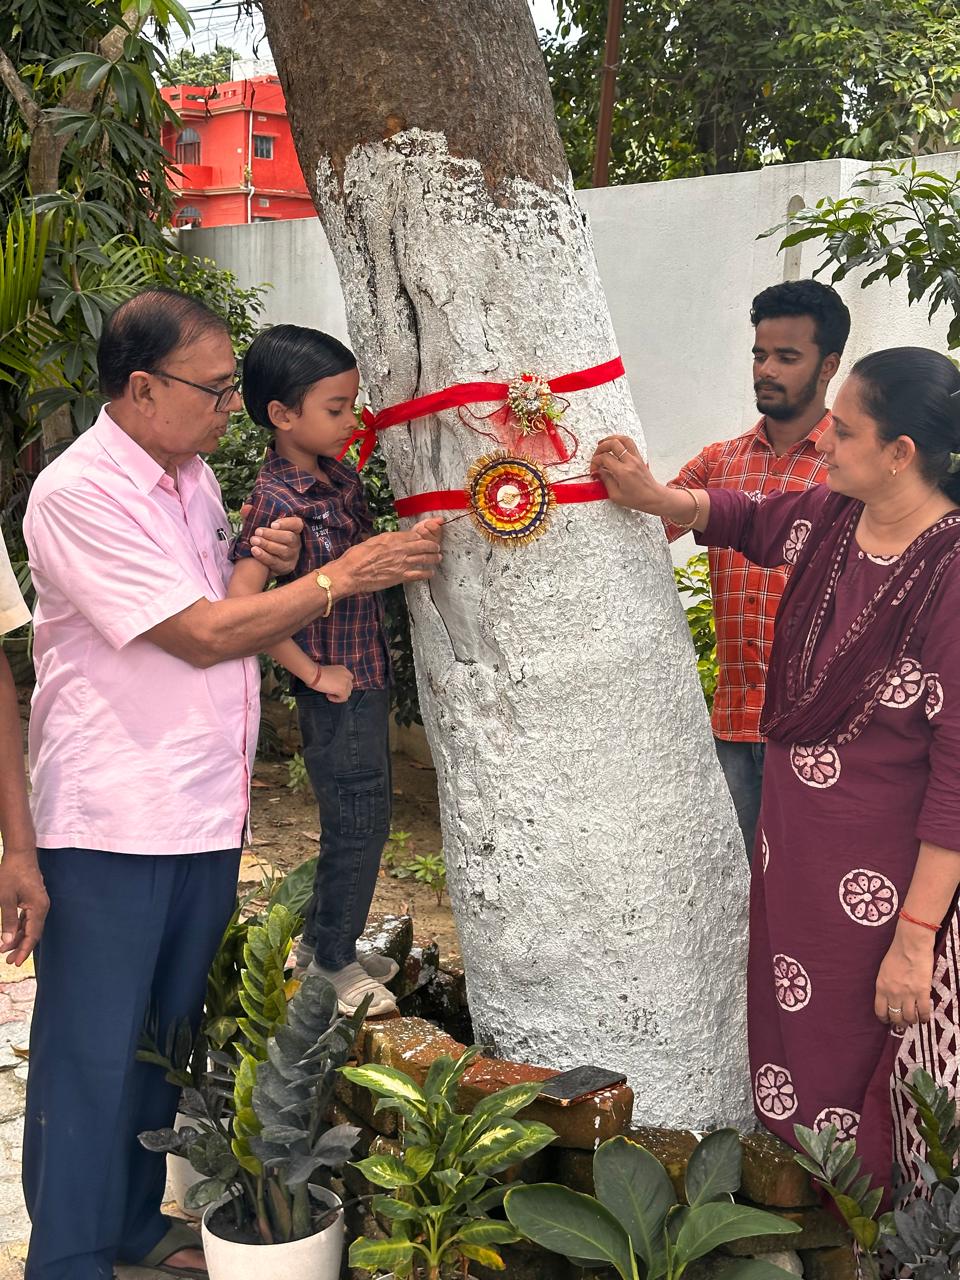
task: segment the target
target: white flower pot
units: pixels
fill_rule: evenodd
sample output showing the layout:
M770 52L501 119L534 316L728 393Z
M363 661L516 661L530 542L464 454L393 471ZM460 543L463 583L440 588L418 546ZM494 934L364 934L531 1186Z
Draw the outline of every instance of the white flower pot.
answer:
M202 1179L203 1175L196 1172L186 1157L171 1154L167 1154L167 1173L169 1189L179 1208L191 1218L200 1219L203 1210L188 1209L185 1204L185 1196L191 1186ZM193 1126L197 1123L191 1116L178 1112L173 1126L177 1131L186 1126Z
M344 1219L339 1197L318 1187L316 1197L321 1203L338 1210L335 1221L322 1231L306 1239L283 1244L267 1245L244 1244L225 1240L209 1231L208 1220L223 1201L208 1207L203 1216L201 1227L202 1243L210 1280L338 1280L344 1241Z

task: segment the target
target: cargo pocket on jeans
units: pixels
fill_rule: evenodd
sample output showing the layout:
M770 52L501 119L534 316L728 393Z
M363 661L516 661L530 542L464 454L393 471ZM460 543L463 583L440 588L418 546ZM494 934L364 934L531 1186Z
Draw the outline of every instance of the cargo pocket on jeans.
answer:
M341 834L345 836L370 836L388 832L386 777L382 771L370 770L341 775L336 778L339 795Z

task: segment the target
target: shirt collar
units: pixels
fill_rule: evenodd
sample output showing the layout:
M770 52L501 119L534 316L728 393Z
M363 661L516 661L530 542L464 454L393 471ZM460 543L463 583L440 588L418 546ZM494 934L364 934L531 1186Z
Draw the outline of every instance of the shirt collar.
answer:
M782 457L795 452L816 452L816 444L824 433L832 423L832 412L828 409L807 435L786 450ZM764 416L758 422L753 430L754 439L753 443L755 447L761 447L771 451L773 447L766 432L766 417Z
M321 489L342 489L357 481L355 471L336 460L324 457L322 465L324 476L318 477L302 469L277 453L273 446L268 446L263 471L278 479L301 494L305 494L315 487Z
M166 473L163 467L114 421L104 406L91 430L98 442L105 451L141 492L147 494L155 488ZM178 467L179 478L191 478L203 466L199 456L195 456Z

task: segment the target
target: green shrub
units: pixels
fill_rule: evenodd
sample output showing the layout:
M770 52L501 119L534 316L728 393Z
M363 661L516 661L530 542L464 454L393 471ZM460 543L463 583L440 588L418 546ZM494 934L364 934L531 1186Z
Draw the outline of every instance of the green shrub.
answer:
M686 596L685 610L696 653L698 674L708 709L712 710L718 676L715 624L707 552L700 552L689 559L684 566L676 566L674 570L675 581L682 598Z

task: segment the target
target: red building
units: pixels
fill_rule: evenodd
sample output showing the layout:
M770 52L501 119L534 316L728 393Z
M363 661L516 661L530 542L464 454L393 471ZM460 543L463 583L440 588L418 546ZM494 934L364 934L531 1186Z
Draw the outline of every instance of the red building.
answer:
M182 118L179 130L168 124L163 126L163 143L180 172L171 173L171 181L178 195L174 222L178 226L215 226L315 216L314 210L297 158L278 77L262 76L213 86L164 86L162 96Z

